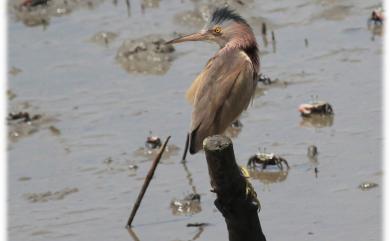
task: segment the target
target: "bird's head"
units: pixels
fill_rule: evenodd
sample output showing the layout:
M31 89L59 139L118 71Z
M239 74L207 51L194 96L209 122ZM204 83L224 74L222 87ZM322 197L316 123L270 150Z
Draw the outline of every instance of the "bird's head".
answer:
M174 39L166 43L171 44L178 43L188 41L209 41L216 42L222 48L229 44L235 47L241 47L245 48L256 43L255 37L251 28L245 20L239 15L232 10L227 7L223 7L215 10L211 16L209 21L199 32L188 35Z

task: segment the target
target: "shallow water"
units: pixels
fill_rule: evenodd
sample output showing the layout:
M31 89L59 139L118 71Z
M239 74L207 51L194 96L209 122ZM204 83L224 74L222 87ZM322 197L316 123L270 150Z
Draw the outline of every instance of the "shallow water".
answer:
M179 2L157 1L130 1L129 12L124 1L93 1L93 7L75 7L69 14L51 17L47 26L30 27L17 20L11 6L9 10L9 69L20 69L17 74L9 74L8 87L17 96L9 101L9 111L29 111L33 114L41 114L53 121L37 125L37 131L19 138L9 138L8 183L8 228L10 240L134 240L134 234L141 240L228 240L223 217L214 206L215 195L209 191L210 186L204 153L190 156L186 167L179 163L192 109L184 98L184 92L218 47L205 43L189 43L176 46L175 57L168 71L162 75L129 74L115 60L117 50L127 38L135 39L151 34L170 36L175 32L188 33L196 30L196 25L176 23L176 16L183 12L201 8L202 1L183 0ZM382 171L381 166L382 124L381 83L382 37L367 29L367 19L373 9L380 5L380 1L288 0L268 1L244 1L244 6L237 6L239 13L251 21L261 48L261 72L286 84L261 85L253 104L242 117L243 129L233 141L237 161L243 165L261 147L285 157L291 167L288 174L253 175L252 183L260 198L262 209L259 215L263 230L268 240L379 240L381 236ZM175 151L160 164L134 221L134 233L130 235L124 226L154 156L138 154L150 132L161 137L172 136L170 143ZM331 122L304 122L296 109L302 103L308 102L316 95L332 104L335 114ZM170 206L171 200L183 198L194 191L201 193L201 212L191 215L174 215ZM25 194L62 191L67 188L79 190L56 200L30 203ZM91 42L91 38L100 31L116 32L117 36L106 46ZM275 31L276 45L274 50L271 41L265 46L260 32L262 20L267 22L269 31ZM318 163L313 163L306 155L308 145L318 146ZM358 186L364 181L377 182L380 186L363 192ZM186 227L186 223L205 222L211 224L202 228ZM315 178L314 165L320 171ZM137 165L138 169L130 169L128 165ZM55 133L49 126L53 126L60 131Z

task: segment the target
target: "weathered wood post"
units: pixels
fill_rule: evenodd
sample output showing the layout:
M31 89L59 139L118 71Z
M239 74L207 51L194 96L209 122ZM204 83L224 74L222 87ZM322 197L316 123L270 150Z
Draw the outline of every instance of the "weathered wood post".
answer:
M251 196L246 194L248 185L246 178L242 176L241 171L237 164L235 159L232 141L228 137L220 135L215 135L205 139L203 143L203 147L205 151L212 188L216 194L217 198L214 203L225 219L229 235L229 241L264 241L266 240L262 230L258 216L258 207Z

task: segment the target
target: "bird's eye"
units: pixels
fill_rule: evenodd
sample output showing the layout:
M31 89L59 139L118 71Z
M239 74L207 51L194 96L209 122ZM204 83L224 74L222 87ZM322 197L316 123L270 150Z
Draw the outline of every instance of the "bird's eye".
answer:
M220 34L222 30L221 27L218 26L214 28L214 32L219 34L219 32Z

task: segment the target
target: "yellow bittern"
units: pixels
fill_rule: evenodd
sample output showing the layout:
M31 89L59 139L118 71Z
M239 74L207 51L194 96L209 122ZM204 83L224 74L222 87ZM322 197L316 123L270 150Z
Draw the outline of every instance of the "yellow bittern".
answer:
M203 141L206 137L217 134L222 134L239 116L248 106L254 95L257 84L257 78L259 71L259 52L256 40L253 32L250 26L243 18L227 7L223 7L215 10L211 16L210 20L203 29L196 33L188 35L169 41L170 44L188 41L200 41L204 40L216 42L220 47L217 53L209 60L204 69L195 80L187 91L186 96L188 100L193 106L191 129L189 133L189 152L193 154L201 150Z

